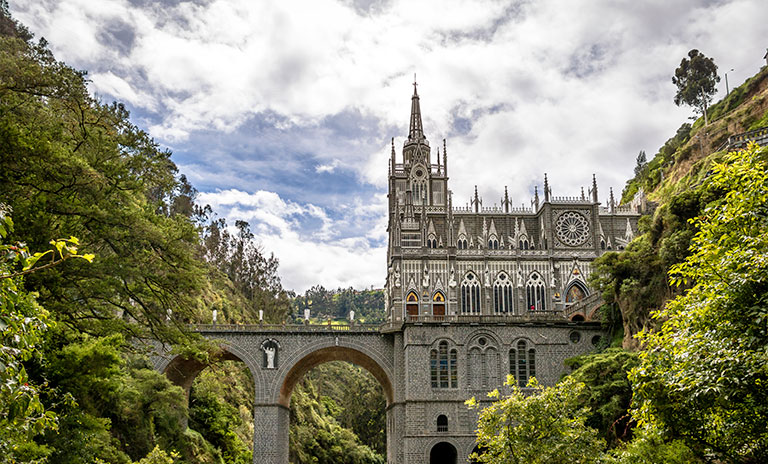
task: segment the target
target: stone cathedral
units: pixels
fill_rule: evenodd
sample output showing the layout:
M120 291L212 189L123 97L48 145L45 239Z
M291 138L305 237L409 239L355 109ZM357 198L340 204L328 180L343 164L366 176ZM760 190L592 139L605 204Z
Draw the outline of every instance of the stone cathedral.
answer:
M529 207L512 207L506 192L500 206L484 207L476 190L469 207L452 207L446 144L434 154L423 131L419 97L414 83L409 131L398 163L393 143L389 174L389 207L386 297L387 322L382 325L268 325L199 325L192 328L221 347L220 358L245 362L255 383L253 463L288 464L290 403L294 385L313 367L332 360L350 361L368 370L382 385L387 401L387 463L392 464L464 464L475 448L475 433L478 410L469 410L463 402L474 395L482 407L487 392L497 388L507 394L506 376L511 373L522 388L532 376L544 385L554 385L567 370L563 360L593 350L603 335L600 323L591 320L602 300L587 284L592 261L606 250L623 248L634 237L643 203L639 200L628 206L616 206L611 193L607 206L600 206L595 178L589 191L573 197L553 197L545 175L541 196L537 188ZM157 345L154 366L187 391L206 364L175 354L169 346Z
M591 320L602 301L587 284L593 260L609 249L622 249L634 238L643 203L640 198L626 206L616 206L612 191L606 207L599 204L597 183L593 175L591 189L571 197L553 196L545 174L541 196L537 187L529 207L512 206L506 190L499 206L485 207L476 189L468 207L453 207L449 183L448 153L445 140L435 154L423 131L420 100L414 83L408 136L402 149L402 162L398 162L393 141L389 172L389 205L386 299L390 330L402 332L404 372L402 461L407 463L466 462L466 456L473 450L476 413L467 410L464 401L473 395L480 401L486 392L502 386L507 374L513 374L521 387L534 375L544 385L553 385L565 371L564 359L590 350L600 343L600 325ZM458 461L452 461L455 448Z
M441 158L439 147L435 156L423 131L419 97L414 83L409 132L402 151L402 163L398 163L393 140L389 171L388 276L386 287L388 298L388 317L391 322L435 322L481 316L485 322L497 317L504 321L511 317L561 315L566 311L571 320L582 321L591 317L580 304L578 314L568 309L591 294L587 281L591 261L607 250L624 248L634 237L642 205L640 199L627 206L616 206L612 190L607 208L600 206L595 176L588 193L570 197L554 197L545 175L542 195L536 190L529 207L512 206L506 190L499 206L484 207L476 188L468 207L454 207L448 183L448 159L445 139Z

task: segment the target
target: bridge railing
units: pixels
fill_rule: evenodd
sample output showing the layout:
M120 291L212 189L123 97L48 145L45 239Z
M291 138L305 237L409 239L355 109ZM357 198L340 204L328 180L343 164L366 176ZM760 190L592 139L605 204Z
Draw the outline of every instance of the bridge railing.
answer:
M380 324L355 324L351 325L345 324L194 324L188 326L190 330L200 332L243 332L266 331L307 332L379 332L380 328Z
M602 294L598 292L595 292L570 305L565 308L565 316L569 318L576 313L581 312L586 313L590 312L593 308L598 307L603 304Z

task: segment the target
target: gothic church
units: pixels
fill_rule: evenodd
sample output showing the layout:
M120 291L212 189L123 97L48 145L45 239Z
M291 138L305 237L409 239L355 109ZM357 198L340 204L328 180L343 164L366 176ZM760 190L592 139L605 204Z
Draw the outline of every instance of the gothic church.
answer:
M454 207L448 183L448 159L445 139L441 158L439 147L435 157L423 131L419 97L414 83L409 132L402 151L402 163L397 162L393 138L389 179L389 231L387 292L388 313L390 322L442 321L475 316L482 316L506 319L526 316L567 315L573 320L588 320L593 314L567 310L592 292L587 283L591 262L606 250L621 249L635 237L641 204L637 202L627 206L616 206L612 192L606 208L600 205L595 177L588 192L572 197L554 197L545 175L541 197L537 188L529 207L512 206L506 191L499 206L485 207L477 192L477 186L469 207Z

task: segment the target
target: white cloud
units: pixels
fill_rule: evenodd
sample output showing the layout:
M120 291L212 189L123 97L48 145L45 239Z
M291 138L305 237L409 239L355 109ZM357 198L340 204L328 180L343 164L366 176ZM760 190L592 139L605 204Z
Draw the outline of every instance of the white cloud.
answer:
M386 248L380 245L371 245L371 241L378 244L386 235L386 221L382 226L381 219L386 208L386 196L377 196L373 206L357 201L349 208L351 217L343 220L332 220L323 209L311 204L301 204L283 200L276 192L259 191L251 193L231 189L223 191L199 193L197 201L201 204L208 204L231 223L239 219L250 222L256 241L261 244L266 253L273 253L280 261L279 271L284 287L301 293L314 284L321 284L329 288L353 286L360 288L380 283L384 278L382 268L385 260ZM343 237L343 230L349 221L372 221L376 223L365 236ZM309 217L321 221L321 226L308 228L301 222Z
M116 97L150 114L150 132L166 144L180 143L203 130L227 134L239 130L256 115L288 137L303 130L304 140L286 140L270 133L256 142L279 154L287 145L293 150L281 159L283 169L304 169L303 160L310 156L315 174L328 176L354 169L360 181L385 189L390 137L394 136L398 157L407 128L412 75L418 73L425 128L434 150L448 137L449 171L455 206L463 205L477 184L487 206L499 200L506 184L515 204L528 203L533 187L547 171L555 195L577 195L596 172L603 200L610 185L619 191L631 173L639 150L653 154L691 113L690 109L674 107L671 74L689 49L698 48L728 73L732 89L756 72L763 63L763 39L768 36L764 2L759 0L648 2L602 0L587 2L560 0L518 2L457 0L418 2L395 0L364 10L348 3L329 0L215 0L208 2L144 2L134 7L126 0L41 0L11 4L12 12L34 32L47 38L58 58L91 73L94 91ZM262 169L263 160L251 159L227 163L208 153L189 163L191 181L208 180L214 171L221 197L240 200L221 205L259 225L262 240L281 258L285 278L341 281L348 266L384 267L383 251L363 245L384 236L351 221L385 227L385 204L378 198L363 198L347 207L377 212L375 218L356 213L341 221L322 216L331 205L314 206L286 201L286 193L231 191L245 169ZM368 126L378 124L379 133L366 133L366 140L340 143L328 118L344 113L344 126L355 135L355 117ZM351 240L352 254L336 240L338 230L367 230ZM321 223L310 235L295 232L310 219ZM376 272L359 271L349 282L372 277Z

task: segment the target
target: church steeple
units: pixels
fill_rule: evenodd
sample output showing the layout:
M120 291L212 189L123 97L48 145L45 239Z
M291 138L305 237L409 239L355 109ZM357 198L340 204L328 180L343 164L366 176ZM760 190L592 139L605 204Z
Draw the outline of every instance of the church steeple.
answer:
M424 140L424 137L422 119L420 108L419 96L417 90L416 76L414 74L414 92L412 98L412 103L408 141L411 142L418 142Z

